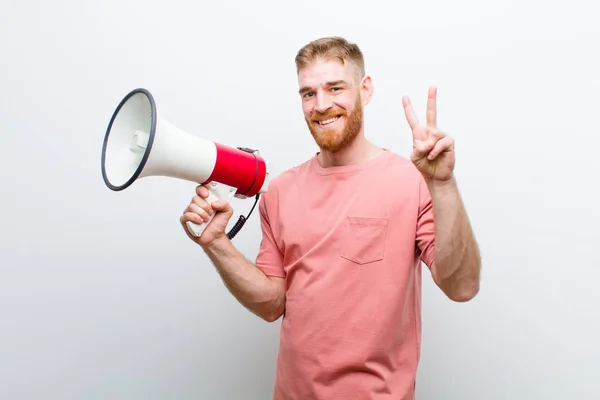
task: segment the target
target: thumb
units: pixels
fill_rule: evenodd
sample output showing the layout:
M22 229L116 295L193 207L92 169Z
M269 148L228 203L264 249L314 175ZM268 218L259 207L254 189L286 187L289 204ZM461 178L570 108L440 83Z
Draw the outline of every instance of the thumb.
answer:
M217 200L213 202L212 201L211 206L215 211L225 213L232 213L233 211L232 207L230 203L224 200Z

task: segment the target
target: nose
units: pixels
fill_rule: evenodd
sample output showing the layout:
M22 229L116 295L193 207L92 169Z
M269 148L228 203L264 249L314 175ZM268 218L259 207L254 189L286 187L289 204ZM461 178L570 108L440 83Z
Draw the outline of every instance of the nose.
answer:
M315 112L320 113L325 113L328 109L332 107L332 103L326 94L320 93L316 96L315 109L314 107Z

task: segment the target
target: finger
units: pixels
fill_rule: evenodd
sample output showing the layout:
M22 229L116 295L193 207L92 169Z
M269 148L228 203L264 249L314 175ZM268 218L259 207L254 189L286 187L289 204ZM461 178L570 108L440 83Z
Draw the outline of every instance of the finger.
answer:
M418 119L414 111L410 100L408 96L404 96L402 100L403 100L403 106L406 118L411 129L414 130L418 127L419 124Z
M203 221L207 222L210 218L209 211L208 213L205 209L194 203L192 203L187 207L186 212L191 213L189 212L194 213L198 215L202 218Z
M428 160L432 160L439 156L443 152L451 150L453 146L453 139L447 136L437 141L435 145L428 155Z
M201 197L203 198L207 198L209 195L208 189L205 186L201 185L196 187L196 194Z
M195 213L191 212L186 212L180 217L180 221L183 226L189 221L198 224L202 224L206 222L201 218L201 216Z
M195 204L203 209L208 213L212 213L212 209L207 201L199 196L194 196L192 199L191 204Z
M441 131L435 130L437 129L426 128L418 139L423 142L427 143L429 147L430 151L439 139L440 140L444 135Z
M431 127L435 127L437 123L437 106L436 101L437 89L435 86L431 86L428 93L427 108L426 113L427 125Z
M446 135L442 132L436 129L428 129L426 135L424 135L425 139L419 140L415 140L415 149L420 156L423 156L427 154L435 147L439 140L443 139Z
M217 212L221 214L226 214L224 215L231 216L233 213L233 209L230 203L224 200L218 200L216 201L211 203L212 208Z
M416 140L414 143L414 152L415 156L419 157L423 157L429 153L434 147L436 142L429 139L427 140Z
M428 133L427 135L428 139L435 143L436 142L441 139L447 136L446 135L444 132L443 132L437 129L433 129L429 128L427 131Z

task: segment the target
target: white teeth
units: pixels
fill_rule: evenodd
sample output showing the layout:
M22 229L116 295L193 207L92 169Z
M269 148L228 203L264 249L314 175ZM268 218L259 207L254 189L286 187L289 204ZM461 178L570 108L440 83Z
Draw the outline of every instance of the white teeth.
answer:
M334 117L323 121L319 121L319 124L322 125L327 125L336 121L339 117Z

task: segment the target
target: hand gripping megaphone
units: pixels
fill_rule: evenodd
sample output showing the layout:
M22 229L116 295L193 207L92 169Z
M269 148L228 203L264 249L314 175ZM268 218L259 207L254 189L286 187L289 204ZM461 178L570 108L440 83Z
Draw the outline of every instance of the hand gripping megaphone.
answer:
M127 188L135 181L141 178L151 176L164 176L186 180L207 186L210 195L206 200L210 203L216 200L225 200L229 203L234 197L243 199L253 197L258 201L259 195L267 191L270 182L271 164L268 160L262 158L255 150L238 147L234 148L186 133L159 116L154 98L149 91L143 88L131 90L119 103L110 120L103 142L101 164L103 179L107 187L114 191L120 191ZM209 222L201 224L187 222L187 229L194 237L199 237ZM242 216L228 234L231 239L237 234L254 208L253 206L247 217Z

